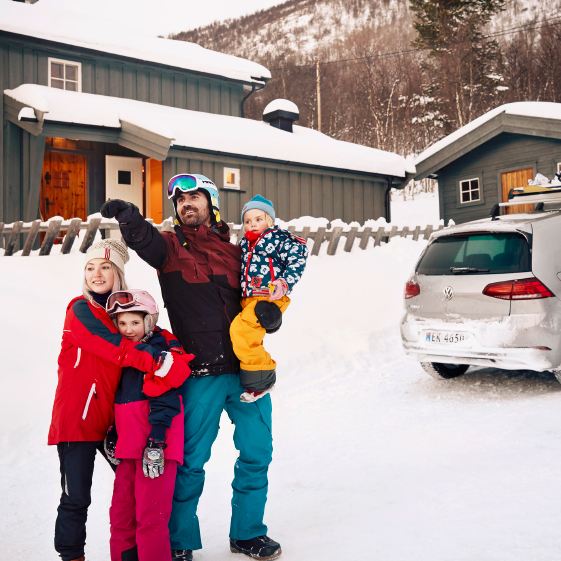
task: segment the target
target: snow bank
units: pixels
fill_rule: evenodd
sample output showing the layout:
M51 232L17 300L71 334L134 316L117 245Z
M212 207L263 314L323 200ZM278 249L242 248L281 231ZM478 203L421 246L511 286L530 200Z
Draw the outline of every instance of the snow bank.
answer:
M418 365L404 356L398 334L403 285L426 242L396 239L389 244L362 252L312 258L301 282L296 288L281 331L265 340L268 348L278 362L278 382L272 396L274 403L274 453L266 518L271 536L282 543L286 561L370 561L377 558L386 561L553 561L561 551L558 466L561 458L558 400L561 387L550 375L475 369L459 379L438 383L422 373ZM45 445L56 378L56 363L66 303L81 289L82 254L65 255L0 258L4 321L2 333L3 387L0 396L0 474L2 503L0 537L4 558L57 560L51 541L60 484L56 450ZM227 550L232 475L235 456L231 424L225 416L207 471L206 487L199 509L205 549L196 553L196 561L240 560ZM93 500L88 523L87 561L108 561L108 514L113 475L100 460L94 476ZM126 271L130 285L147 289L161 300L155 273L133 255ZM168 325L164 311L161 324Z

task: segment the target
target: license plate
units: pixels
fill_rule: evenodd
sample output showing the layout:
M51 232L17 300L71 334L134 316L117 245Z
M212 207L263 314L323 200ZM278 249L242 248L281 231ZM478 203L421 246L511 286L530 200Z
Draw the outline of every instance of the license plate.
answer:
M469 344L471 338L471 334L465 332L445 331L426 331L424 335L426 343L443 345L458 346L463 346Z

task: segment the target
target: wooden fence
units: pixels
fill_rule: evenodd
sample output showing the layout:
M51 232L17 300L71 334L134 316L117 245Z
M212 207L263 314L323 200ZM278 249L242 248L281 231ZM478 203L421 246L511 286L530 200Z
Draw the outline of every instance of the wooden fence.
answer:
M110 237L112 231L118 232L118 224L114 221L91 216L86 223L78 218L68 220L58 219L51 219L47 222L35 221L28 223L19 221L8 224L0 223L0 249L4 248L4 256L20 255L29 256L33 250L39 250L39 255L49 255L54 244L61 244L60 254L68 254L77 239L80 244L79 251L85 253L94 240L99 229L104 237ZM353 248L366 249L371 238L375 247L395 237L410 237L414 240L427 239L433 231L441 229L445 226L402 227L387 225L376 228L366 227L357 227L345 228L337 226L332 228L320 227L313 231L309 226L297 231L293 225L287 229L300 237L314 241L310 253L317 256L323 243L327 243L326 254L335 255L343 237L344 241L343 251L350 252ZM153 225L160 230L172 230L172 221L168 219L160 224ZM233 235L237 237L242 226L229 223Z

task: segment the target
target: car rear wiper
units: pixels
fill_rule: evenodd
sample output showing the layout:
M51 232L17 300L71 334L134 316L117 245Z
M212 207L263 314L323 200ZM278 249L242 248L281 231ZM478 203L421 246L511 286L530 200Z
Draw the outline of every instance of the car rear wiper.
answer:
M479 273L488 272L491 270L487 269L474 267L467 267L469 266L461 267L453 267L453 266L449 268L452 273L455 274L460 274Z

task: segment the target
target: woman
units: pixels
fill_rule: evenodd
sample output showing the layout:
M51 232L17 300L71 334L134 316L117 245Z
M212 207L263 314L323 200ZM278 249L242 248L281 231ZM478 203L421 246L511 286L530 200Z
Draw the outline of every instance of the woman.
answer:
M96 450L104 455L103 442L108 429L113 421L114 398L123 366L131 366L143 372L152 372L157 369L160 352L147 345L134 342L120 335L105 309L107 299L112 291L126 289L124 266L129 258L126 246L121 241L106 239L93 244L87 252L84 272L83 295L74 298L67 307L59 358L58 379L48 440L48 445L57 445L60 465L62 491L55 528L55 548L63 561L84 561L87 511L91 501L90 493Z

